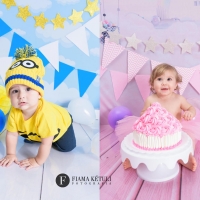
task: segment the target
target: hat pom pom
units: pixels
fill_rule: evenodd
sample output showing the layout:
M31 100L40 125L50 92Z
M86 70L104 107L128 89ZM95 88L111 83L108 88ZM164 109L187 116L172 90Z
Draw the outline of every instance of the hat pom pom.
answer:
M22 58L28 58L32 56L37 56L37 52L36 51L32 46L26 45L25 47L21 48L17 48L14 56L16 60L18 60Z

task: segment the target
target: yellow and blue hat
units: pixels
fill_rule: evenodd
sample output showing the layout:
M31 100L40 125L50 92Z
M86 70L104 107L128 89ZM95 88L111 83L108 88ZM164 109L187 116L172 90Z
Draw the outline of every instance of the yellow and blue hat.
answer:
M45 73L44 65L43 64L42 60L38 57L37 56L36 50L30 46L27 45L23 48L18 48L16 51L14 56L16 60L13 62L9 68L6 73L5 82L6 92L9 97L9 91L12 86L16 84L22 84L28 86L33 89L39 92L42 97L44 94L44 90L43 81L42 79Z

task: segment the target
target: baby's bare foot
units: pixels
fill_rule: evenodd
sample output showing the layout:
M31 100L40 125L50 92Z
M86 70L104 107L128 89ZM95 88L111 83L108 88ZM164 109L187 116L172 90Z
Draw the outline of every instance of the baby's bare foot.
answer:
M125 170L131 167L132 167L129 159L127 157L123 163L123 166Z
M185 163L181 160L179 160L179 163L185 167L191 170L192 171L196 171L197 165L197 164L196 160L194 156L193 157L191 153L189 156L189 159L187 163Z

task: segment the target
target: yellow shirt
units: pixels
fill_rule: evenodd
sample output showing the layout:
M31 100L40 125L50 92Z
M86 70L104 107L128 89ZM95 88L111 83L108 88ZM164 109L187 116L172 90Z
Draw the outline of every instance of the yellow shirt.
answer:
M41 98L38 103L38 105L37 109L32 117L25 121L21 110L16 108L12 107L8 118L7 126L7 130L11 132L17 132L22 136L28 139L33 141L37 141L41 142L41 138L46 138L52 136L54 136L53 142L57 141L67 130L70 125L71 125L72 121L70 116L66 109L63 108L55 104L48 102Z

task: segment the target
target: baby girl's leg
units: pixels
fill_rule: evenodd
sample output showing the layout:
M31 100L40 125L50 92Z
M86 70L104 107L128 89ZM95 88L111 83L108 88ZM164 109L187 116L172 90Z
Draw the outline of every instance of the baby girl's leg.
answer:
M192 171L195 171L197 167L197 163L195 157L190 153L188 162L186 163L185 163L181 160L178 161L180 164L189 169ZM196 140L192 138L193 142L193 147L195 150L195 146L197 141Z
M132 167L129 159L127 157L123 163L123 166L125 170Z
M179 163L185 167L191 170L191 171L195 171L197 167L197 163L195 158L191 153L189 156L189 159L187 163L185 163L181 160L179 160Z

